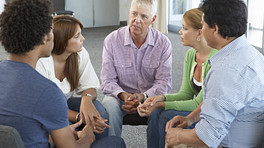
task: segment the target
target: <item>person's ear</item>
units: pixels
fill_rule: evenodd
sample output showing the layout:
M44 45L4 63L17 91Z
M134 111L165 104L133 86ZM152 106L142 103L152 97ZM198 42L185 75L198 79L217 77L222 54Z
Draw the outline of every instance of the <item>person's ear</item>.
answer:
M46 34L43 38L43 43L44 45L47 44L48 40L48 35Z
M219 33L219 29L218 25L215 24L214 27L214 33L218 34Z
M153 24L156 19L157 16L155 14L152 19L151 24Z
M198 32L198 37L200 37L201 39L202 35L202 29L199 29Z

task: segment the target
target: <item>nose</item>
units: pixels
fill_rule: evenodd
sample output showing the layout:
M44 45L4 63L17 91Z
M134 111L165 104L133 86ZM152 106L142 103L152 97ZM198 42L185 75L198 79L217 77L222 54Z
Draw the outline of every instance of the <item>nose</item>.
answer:
M180 36L182 33L182 27L181 30L179 32Z
M83 35L82 36L82 41L86 40L85 39Z
M142 21L141 17L138 15L136 18L136 22L138 22Z

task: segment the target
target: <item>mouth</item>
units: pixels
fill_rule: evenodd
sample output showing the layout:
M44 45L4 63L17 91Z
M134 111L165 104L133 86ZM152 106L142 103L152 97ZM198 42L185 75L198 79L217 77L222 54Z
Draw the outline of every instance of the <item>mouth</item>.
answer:
M141 28L140 27L136 25L132 25L133 28L137 29Z
M181 36L181 42L183 42L183 38Z

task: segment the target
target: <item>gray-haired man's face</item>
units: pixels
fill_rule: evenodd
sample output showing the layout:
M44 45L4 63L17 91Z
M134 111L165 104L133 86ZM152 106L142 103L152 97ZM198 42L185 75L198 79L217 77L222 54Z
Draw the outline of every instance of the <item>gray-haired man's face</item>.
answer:
M151 10L152 10L150 5L146 4L143 3L143 4L132 3L130 10L129 17L129 22L130 32L131 34L136 36L144 34L148 31L148 27L153 23L153 18L151 14Z

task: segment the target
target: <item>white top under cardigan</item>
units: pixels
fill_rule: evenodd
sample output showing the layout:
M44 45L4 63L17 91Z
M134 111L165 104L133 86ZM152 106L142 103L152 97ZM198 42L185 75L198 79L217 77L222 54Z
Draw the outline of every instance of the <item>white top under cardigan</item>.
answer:
M89 88L93 88L98 89L100 85L99 79L98 78L93 67L89 57L89 54L85 48L83 47L81 51L76 54L78 54L79 70L79 74L80 78L79 80L79 84L77 88L73 91L70 91L71 88L69 83L66 77L61 81L55 77L54 64L52 56L51 56L47 58L40 58L37 63L36 68L37 71L45 77L57 84L57 85L62 91L65 95L67 99L68 99L74 95L74 91L78 95L80 95L81 94L83 90L85 90Z

